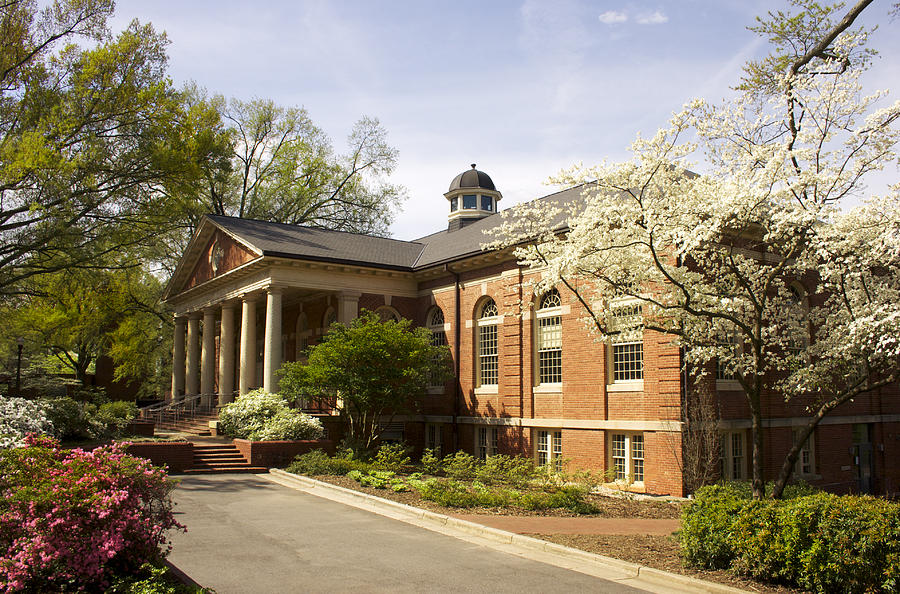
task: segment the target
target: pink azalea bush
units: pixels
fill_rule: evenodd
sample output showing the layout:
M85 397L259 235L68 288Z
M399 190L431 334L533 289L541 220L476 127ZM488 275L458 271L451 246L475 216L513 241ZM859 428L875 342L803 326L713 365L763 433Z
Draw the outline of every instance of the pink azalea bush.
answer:
M118 444L89 451L63 450L55 439L28 435L27 447L0 451L0 592L104 589L113 577L135 571L144 563L161 559L171 550L165 533L170 529L185 529L173 517L170 493L174 485L163 470L152 466L149 461L127 455Z

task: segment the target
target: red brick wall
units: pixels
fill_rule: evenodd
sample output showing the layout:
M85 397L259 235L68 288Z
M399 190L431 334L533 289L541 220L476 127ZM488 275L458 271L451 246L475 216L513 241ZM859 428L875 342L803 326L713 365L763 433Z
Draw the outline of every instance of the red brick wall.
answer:
M154 466L167 466L170 473L179 473L192 467L193 461L193 443L187 442L147 442L145 443L131 443L126 448L126 452L133 456L148 459Z
M285 467L298 455L317 449L321 449L331 454L334 454L334 443L329 440L272 441L252 441L241 439L234 439L233 442L244 458L252 465L270 467Z

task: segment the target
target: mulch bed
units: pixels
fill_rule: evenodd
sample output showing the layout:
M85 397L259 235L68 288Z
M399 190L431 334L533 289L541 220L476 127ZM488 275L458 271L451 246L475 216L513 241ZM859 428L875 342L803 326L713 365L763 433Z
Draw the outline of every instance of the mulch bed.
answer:
M772 594L795 594L802 591L786 587L764 584L738 576L726 571L709 571L684 568L679 555L679 545L675 536L643 535L604 535L530 534L535 537L566 546L643 565L657 569L719 583L753 592ZM415 492L395 492L389 489L378 489L363 486L354 480L343 476L312 476L318 480L404 504L447 515L461 514L572 517L578 515L568 510L531 510L508 508L447 508L422 498ZM683 503L678 501L649 501L599 495L592 495L589 500L601 511L595 517L664 519L679 518Z

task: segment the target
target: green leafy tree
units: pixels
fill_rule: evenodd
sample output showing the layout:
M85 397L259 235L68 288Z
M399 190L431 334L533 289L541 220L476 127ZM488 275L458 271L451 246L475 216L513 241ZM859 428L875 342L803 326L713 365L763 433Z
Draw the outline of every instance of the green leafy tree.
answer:
M374 313L363 310L358 318L349 325L335 324L321 343L309 349L307 364L288 362L281 367L280 392L290 398L306 398L338 409L348 424L350 439L368 451L381 436L380 421L393 418L396 413L410 408L416 398L424 394L427 384L435 378L444 379L450 377L450 356L447 348L431 346L431 334L425 328L412 328L409 320L383 321Z
M168 320L159 302L161 283L156 277L145 273L138 267L108 270L76 269L37 276L28 281L25 293L10 300L2 309L7 325L0 331L11 344L16 336L24 336L31 359L39 360L47 356L56 361L60 369L73 373L77 381L83 385L93 365L101 355L109 354L116 365L115 379L139 381L146 384L143 392L156 393L166 374L167 344L161 337L167 335L161 332Z
M59 0L42 9L36 0L10 0L0 4L0 274L0 294L15 294L26 290L22 283L33 276L77 267L95 268L110 255L138 246L173 223L168 210L171 195L201 172L200 162L213 158L216 134L196 134L209 128L203 118L185 109L184 94L175 90L166 76L166 37L135 21L113 38L106 26L115 4L110 0Z

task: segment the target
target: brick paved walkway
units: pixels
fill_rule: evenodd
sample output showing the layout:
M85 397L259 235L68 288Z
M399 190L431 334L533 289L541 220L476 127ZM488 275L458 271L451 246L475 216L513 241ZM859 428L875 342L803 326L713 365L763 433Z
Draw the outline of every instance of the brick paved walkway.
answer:
M676 519L609 518L581 517L539 517L517 516L497 516L470 514L452 514L454 517L499 529L520 534L615 534L628 535L635 534L666 535L680 529L680 520Z

